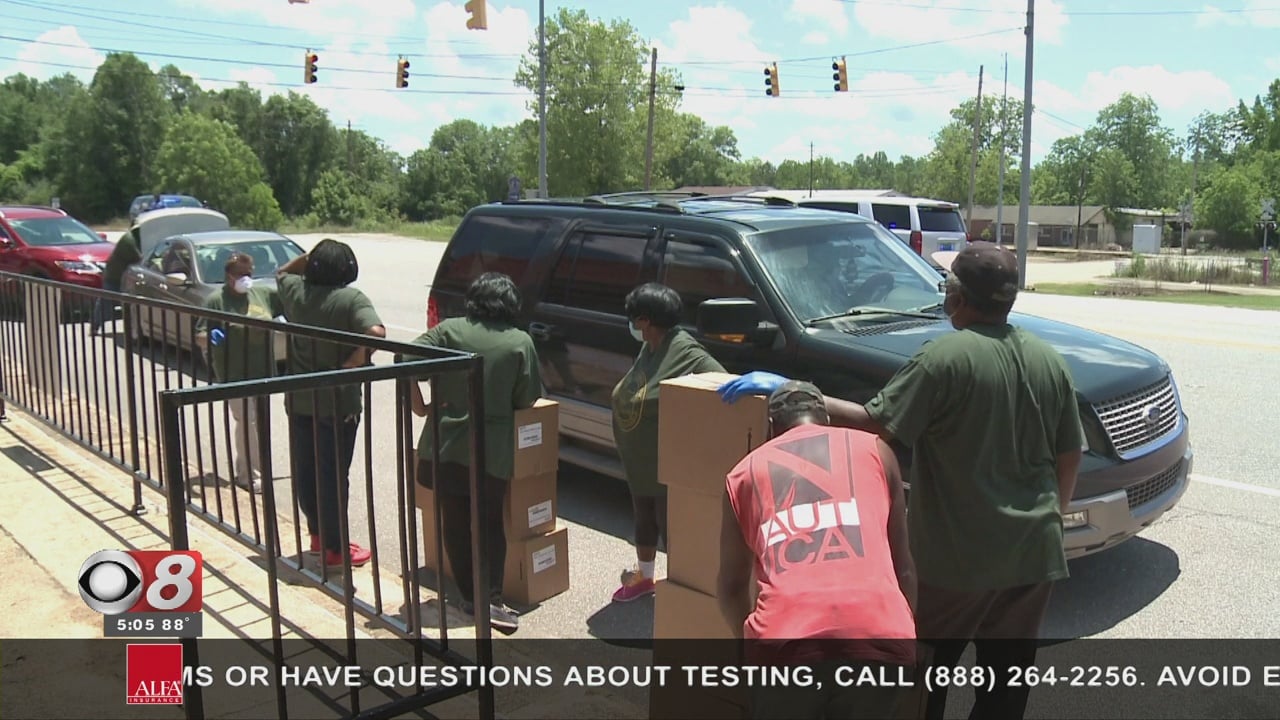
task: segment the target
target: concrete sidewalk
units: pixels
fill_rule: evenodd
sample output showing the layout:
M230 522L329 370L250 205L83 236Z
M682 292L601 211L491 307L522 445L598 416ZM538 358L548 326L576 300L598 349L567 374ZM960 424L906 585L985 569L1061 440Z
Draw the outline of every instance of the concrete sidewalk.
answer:
M8 582L0 584L0 647L5 639L94 639L103 637L103 618L83 603L76 584L81 566L89 555L101 549L168 549L169 545L165 498L144 485L145 516L133 515L133 484L127 473L95 457L11 406L0 428L0 487L6 499L0 506L0 557ZM5 707L39 707L44 717L80 717L86 715L83 699L122 696L119 706L92 709L94 717L131 717L132 708L123 703L124 669L115 643L77 645L76 658L64 652L37 657L0 657L6 681ZM193 515L188 522L191 549L200 550L204 564L204 638L270 639L268 576L259 556ZM588 717L645 718L645 709L623 697L597 692L499 693L497 717ZM347 635L341 604L301 577L290 578L283 567L279 591L283 638L339 640ZM275 700L205 692L206 717L276 717ZM290 691L290 717L339 717L326 701L346 702L340 690L329 692ZM470 718L479 716L475 694L469 694L429 707L423 717ZM474 626L450 611L450 637L460 652L473 656ZM357 639L392 638L393 634L356 615ZM78 692L49 693L69 676L73 672ZM181 709L151 708L148 716L181 718ZM359 597L368 594L368 581L358 574L353 577ZM431 628L438 619L433 610L423 613L424 628ZM520 650L502 653L507 661L519 661Z

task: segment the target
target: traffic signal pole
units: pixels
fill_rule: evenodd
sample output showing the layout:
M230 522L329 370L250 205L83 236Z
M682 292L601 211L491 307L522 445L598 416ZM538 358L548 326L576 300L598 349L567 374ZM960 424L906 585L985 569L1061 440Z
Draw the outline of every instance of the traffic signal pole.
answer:
M539 87L539 151L538 162L539 184L539 197L544 199L548 197L547 164L546 88L546 69L547 61L545 39L545 0L539 0L539 72L540 76Z
M1026 271L1029 240L1029 216L1031 181L1031 134L1033 103L1033 91L1034 0L1027 0L1027 23L1025 29L1026 43L1023 126L1020 190L1019 202L1020 214L1018 221L1016 240L1020 289L1026 289Z

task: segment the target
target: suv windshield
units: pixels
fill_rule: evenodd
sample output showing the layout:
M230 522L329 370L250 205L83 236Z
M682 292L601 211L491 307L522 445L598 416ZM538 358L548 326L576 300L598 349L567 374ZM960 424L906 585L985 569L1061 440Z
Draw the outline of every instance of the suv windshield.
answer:
M954 208L919 205L918 212L922 231L965 233L965 229L960 213Z
M797 319L802 322L841 313L857 307L870 307L907 312L939 305L943 299L939 287L942 277L895 236L873 222L833 223L765 232L751 237L748 242L761 266Z
M24 242L32 246L61 246L99 244L107 242L87 227L72 218L63 216L54 218L14 219L10 221Z

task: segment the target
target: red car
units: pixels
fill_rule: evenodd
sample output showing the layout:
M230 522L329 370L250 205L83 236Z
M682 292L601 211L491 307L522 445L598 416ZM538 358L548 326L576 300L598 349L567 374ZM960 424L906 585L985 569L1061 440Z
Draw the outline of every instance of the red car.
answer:
M60 209L35 206L0 206L0 271L33 276L98 289L103 286L103 270L114 245L107 241L105 234L95 232Z

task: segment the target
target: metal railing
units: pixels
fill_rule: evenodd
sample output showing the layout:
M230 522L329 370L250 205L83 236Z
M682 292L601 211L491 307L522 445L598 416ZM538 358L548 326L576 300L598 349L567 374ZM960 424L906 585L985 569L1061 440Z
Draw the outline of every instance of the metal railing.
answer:
M448 663L492 665L488 603L475 603L476 659L469 659L450 646L443 587L438 589L438 640L423 635L411 389L413 383L425 380L434 392L439 382L468 382L470 417L483 417L483 361L479 356L251 317L0 272L0 399L17 405L65 437L133 476L135 513L144 514L143 483L166 493L171 547L189 550L188 516L193 513L262 556L267 573L272 642L277 666L283 663L283 617L278 593L282 567L309 579L343 605L348 662L356 665L357 614L408 642L414 664L421 665L427 655ZM330 566L323 552L303 543L303 509L309 499L315 536L332 538L333 505L342 549L357 535L368 538L372 600L357 599L350 553L342 553L342 566ZM487 504L483 433L470 433L474 598L487 597L489 549L477 525ZM475 690L482 718L493 717L493 688L460 686L425 690L362 711L359 691L350 693L351 714L362 717L390 717ZM361 346L403 357L404 363L305 372L293 348L311 356L325 344L342 346L345 354ZM391 522L396 523L390 541L398 547L401 612L391 608L383 588L384 542ZM216 382L210 354L221 352L222 367L247 362L284 347L283 362ZM351 487L340 481L328 497L321 478L301 489L300 476L315 477L329 461L338 467L337 479L349 476L340 469L350 462ZM118 322L113 311L103 328L123 324L122 335L95 335L95 312L119 303L122 308ZM200 326L225 328L227 339L206 353ZM188 689L187 717L203 717L199 688ZM340 414L307 416L289 410L306 401ZM439 458L438 413L428 413L435 461ZM289 466L290 488L276 487L278 466ZM289 715L283 687L276 694L281 719ZM358 391L359 408L337 406L345 390L347 401ZM437 536L435 567L443 567L443 544ZM439 503L434 503L436 536L441 532ZM394 490L374 479L394 477ZM357 513L348 511L348 502L359 499ZM196 643L187 649L195 664ZM291 536L289 553L281 539Z

